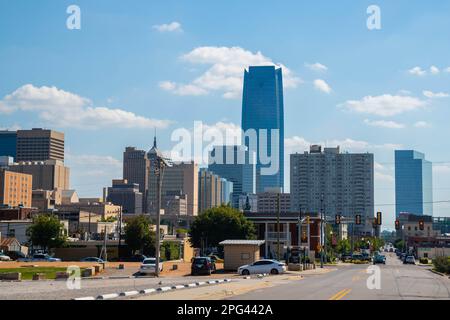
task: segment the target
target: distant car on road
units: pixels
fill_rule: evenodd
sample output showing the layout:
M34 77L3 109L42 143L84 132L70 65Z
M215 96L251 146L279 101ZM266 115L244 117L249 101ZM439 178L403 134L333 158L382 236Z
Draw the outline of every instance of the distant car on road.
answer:
M13 260L18 260L22 258L26 258L26 255L23 253L19 251L11 251L7 252L7 255Z
M0 253L0 261L11 261L11 258L3 253Z
M375 255L373 259L373 264L386 264L386 257L383 255Z
M414 256L408 255L410 256L406 256L405 260L402 262L405 264L414 264L414 265L416 264Z
M103 259L95 257L87 257L82 259L81 258L80 262L90 262L101 263L105 263L105 261Z
M196 257L192 260L191 269L191 275L200 275L204 274L209 275L216 272L216 266L214 261L209 257Z
M156 272L156 258L145 258L140 267L139 272L141 274L155 274ZM161 260L159 263L159 272L162 272L163 270L163 263Z
M34 254L32 257L28 258L22 258L17 261L28 262L61 262L61 259L57 258L55 258L47 254L44 254L40 253L38 254Z
M273 275L285 273L287 269L285 264L275 260L259 260L249 265L245 265L238 268L238 273L241 275L260 274L264 274L264 273Z

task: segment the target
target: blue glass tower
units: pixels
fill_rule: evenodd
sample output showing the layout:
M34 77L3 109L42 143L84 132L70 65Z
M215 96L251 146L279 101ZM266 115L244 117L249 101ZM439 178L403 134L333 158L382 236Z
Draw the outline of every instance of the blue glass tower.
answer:
M255 151L256 155L256 192L263 192L268 188L279 188L284 189L284 111L283 88L282 69L274 66L259 66L257 67L250 67L245 71L244 78L242 115L242 128L245 133L250 129L256 130L257 136L257 143L252 142L248 134L243 136L243 144L248 147L248 151ZM267 174L267 168L274 168L274 164L279 169L273 174ZM278 135L276 141L272 141L272 133L277 131ZM272 157L272 163L268 164L264 156ZM262 134L261 130L267 130L267 134ZM277 163L273 162L277 157Z
M16 156L17 134L17 132L15 131L0 131L0 156L6 156L13 157L15 160Z
M397 150L395 153L395 178L396 200L396 214L397 218L401 213L408 213L418 215L433 215L432 170L432 162L425 160L425 154L411 150Z

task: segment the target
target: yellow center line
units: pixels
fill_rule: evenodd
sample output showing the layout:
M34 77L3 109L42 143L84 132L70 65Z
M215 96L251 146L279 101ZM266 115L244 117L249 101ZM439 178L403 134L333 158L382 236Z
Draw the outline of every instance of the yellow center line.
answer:
M331 297L329 300L339 300L346 296L348 294L353 290L350 289L344 289L340 291Z

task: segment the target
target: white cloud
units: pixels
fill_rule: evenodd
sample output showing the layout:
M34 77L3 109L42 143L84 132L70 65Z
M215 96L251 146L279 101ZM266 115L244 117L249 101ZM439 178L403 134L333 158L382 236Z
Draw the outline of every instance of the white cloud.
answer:
M388 117L423 108L427 105L427 102L414 97L384 94L380 96L367 96L359 100L350 100L338 106L359 113L373 114L374 115Z
M440 73L439 67L438 69L436 66L431 66L430 69L430 73L434 75L436 75Z
M441 174L450 174L450 163L442 163L440 164L433 164L433 173L440 175Z
M430 124L424 121L419 121L417 122L413 125L417 128L427 128L431 126Z
M121 168L123 163L119 160L118 160L111 156L91 155L75 155L67 152L66 156L66 160L70 163L75 166L79 165L86 166L91 166L95 165L104 166L109 166Z
M370 126L386 128L393 129L401 129L405 128L405 125L401 123L398 123L394 121L378 120L380 121L372 121L368 119L364 120L364 122Z
M420 67L415 67L411 69L408 72L412 75L418 76L422 76L426 75L427 72Z
M182 32L183 30L181 24L178 22L173 22L168 24L154 25L153 28L154 29L160 32Z
M266 57L260 52L253 53L240 47L199 47L182 56L181 60L194 65L209 65L210 67L202 74L187 84L182 84L170 81L164 81L160 83L160 88L178 95L204 95L213 92L220 92L224 98L231 99L240 97L242 90L244 69L250 66L264 66L269 65L283 68L283 79L285 88L295 88L302 82L301 79L295 76L290 69L280 63L274 63L270 58Z
M305 66L311 70L317 72L326 72L328 69L328 67L322 64L317 62L318 63L310 64L306 63Z
M316 89L328 94L331 93L332 90L330 86L324 80L320 79L316 79L315 81L314 79L314 86Z
M0 102L0 113L11 113L19 111L37 113L38 117L46 123L50 123L54 126L59 127L70 127L94 129L102 127L133 128L164 128L170 125L172 121L152 119L137 115L131 112L120 109L114 109L103 107L95 107L90 100L69 92L53 87L36 87L30 84L26 84L12 93L4 97Z
M444 98L449 97L449 94L443 92L435 93L431 91L423 91L423 95L431 99L438 98Z
M21 126L17 124L14 124L10 126L0 127L0 131L14 131L21 130L22 128Z
M450 73L450 67L447 67L444 71L448 73Z

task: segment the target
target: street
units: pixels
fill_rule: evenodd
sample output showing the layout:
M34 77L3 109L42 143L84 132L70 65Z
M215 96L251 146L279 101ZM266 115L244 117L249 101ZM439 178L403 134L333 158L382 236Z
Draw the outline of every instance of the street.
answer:
M285 284L255 291L230 298L240 300L265 300L269 299L278 300L391 300L414 299L450 299L450 279L435 274L429 271L429 267L425 267L417 265L405 265L392 253L387 255L386 265L378 265L381 270L381 290L369 290L366 283L369 276L366 271L369 265L353 265L338 267L337 271L327 273L316 276L306 276L303 281Z

